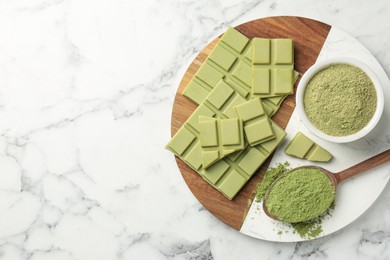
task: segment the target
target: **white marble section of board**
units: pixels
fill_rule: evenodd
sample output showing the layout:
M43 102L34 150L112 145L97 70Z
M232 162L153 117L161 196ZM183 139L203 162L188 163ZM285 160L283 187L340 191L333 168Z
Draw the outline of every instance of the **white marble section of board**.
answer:
M301 131L333 154L335 158L329 163L315 163L333 172L338 172L365 160L389 148L390 144L390 107L385 105L384 113L378 126L364 139L348 144L336 144L325 141L311 134L304 126L297 115L297 111L294 111L286 129L287 137L281 146L276 151L271 163L272 167L280 162L288 161L292 167L313 164L309 161L290 157L284 153L285 147L294 136L296 132ZM385 187L390 177L389 166L380 166L343 183L338 188L336 198L336 206L331 218L326 218L323 222L323 231L319 237L330 234L344 227L355 220L373 204ZM390 82L382 67L371 53L358 41L340 29L332 27L317 60L318 61L333 57L347 56L361 60L374 70L382 83L386 100L390 100ZM288 226L280 222L273 220L266 216L262 209L262 204L254 201L251 206L240 232L250 236L265 240L285 242L305 241ZM283 231L282 235L278 235L278 231Z

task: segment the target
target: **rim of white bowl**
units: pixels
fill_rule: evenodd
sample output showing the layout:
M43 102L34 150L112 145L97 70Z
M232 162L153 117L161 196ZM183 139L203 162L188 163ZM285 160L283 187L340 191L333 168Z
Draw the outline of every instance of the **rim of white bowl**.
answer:
M336 143L343 143L352 142L362 138L374 129L381 117L384 109L384 96L382 86L376 74L369 66L357 59L349 57L339 57L335 58L331 58L317 62L306 71L298 84L296 96L296 107L301 120L310 131L317 136L325 140ZM373 116L366 126L359 131L351 135L345 136L332 136L323 132L314 126L308 118L304 110L303 100L305 88L313 76L319 71L334 64L349 64L362 69L372 81L376 90L377 98L377 103L376 110Z

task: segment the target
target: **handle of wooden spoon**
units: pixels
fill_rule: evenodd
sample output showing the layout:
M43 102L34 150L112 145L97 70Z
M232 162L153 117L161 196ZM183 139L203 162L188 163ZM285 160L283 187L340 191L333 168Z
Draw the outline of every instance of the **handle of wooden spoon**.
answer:
M339 183L347 179L373 168L382 164L390 161L390 149L389 149L360 163L342 171L334 175L337 180L338 184Z

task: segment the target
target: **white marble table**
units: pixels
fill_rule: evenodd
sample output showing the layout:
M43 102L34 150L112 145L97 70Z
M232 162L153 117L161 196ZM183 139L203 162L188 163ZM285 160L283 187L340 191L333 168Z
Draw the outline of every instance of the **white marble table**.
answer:
M22 0L0 2L0 259L68 260L153 259L384 259L390 259L390 186L386 187L382 195L366 213L350 225L335 234L309 242L291 243L270 243L245 236L222 223L200 205L184 183L172 155L163 148L170 138L170 118L174 94L185 69L204 46L227 28L253 19L275 15L294 15L310 17L337 26L358 39L374 54L390 76L390 4L387 0L373 1L266 1L150 1Z

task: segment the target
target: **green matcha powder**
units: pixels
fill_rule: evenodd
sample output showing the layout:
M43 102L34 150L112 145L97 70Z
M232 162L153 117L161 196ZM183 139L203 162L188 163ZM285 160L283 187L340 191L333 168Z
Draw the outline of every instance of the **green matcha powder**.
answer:
M333 208L334 204L332 204L328 211L319 217L309 221L304 222L292 223L286 223L284 224L289 225L294 229L293 233L297 233L303 238L314 238L318 236L322 231L322 219L330 214L330 212ZM256 190L256 196L255 198L258 203L262 200L271 184L278 178L283 174L290 170L289 163L285 161L284 165L279 163L276 167L272 167L267 170L261 182L258 183ZM280 229L277 234L281 235L283 233Z
M290 163L286 162L283 164L279 163L276 167L270 168L267 170L261 182L257 185L256 192L256 201L259 202L262 200L266 193L270 185L281 175L289 170L289 164Z
M266 201L266 205L269 213L282 221L293 223L302 222L314 219L326 211L331 205L334 200L335 194L333 185L329 178L323 172L316 168L298 168L283 176L274 183L271 188Z
M315 74L306 87L304 95L304 109L310 121L319 129L328 135L337 136L345 136L353 134L359 131L366 126L373 116L376 109L377 97L375 88L372 82L365 72L354 66L346 64L336 64L328 67Z

